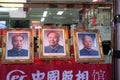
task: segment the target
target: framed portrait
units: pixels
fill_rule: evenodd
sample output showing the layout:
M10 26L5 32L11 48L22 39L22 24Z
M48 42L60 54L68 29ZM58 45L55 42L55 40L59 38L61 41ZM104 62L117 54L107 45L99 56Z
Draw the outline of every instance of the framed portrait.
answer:
M3 47L2 58L2 62L3 64L7 64L22 63L32 63L33 61L34 52L33 50L34 46L33 37L33 30L31 29L26 29L28 28L24 29L19 29L15 28L17 29L7 29L3 30L3 36L4 34L3 39Z
M104 61L104 57L102 47L102 45L99 32L98 30L87 30L83 29L79 30L80 29L74 29L73 32L73 39L74 43L73 43L75 51L75 61L79 63L81 62L85 63L83 62L100 62Z
M45 60L52 59L68 59L69 57L69 53L68 38L68 31L67 27L58 27L48 26L44 26L42 30L41 28L39 31L39 46L40 44L39 49L40 54L39 52L39 58L42 59L47 59Z

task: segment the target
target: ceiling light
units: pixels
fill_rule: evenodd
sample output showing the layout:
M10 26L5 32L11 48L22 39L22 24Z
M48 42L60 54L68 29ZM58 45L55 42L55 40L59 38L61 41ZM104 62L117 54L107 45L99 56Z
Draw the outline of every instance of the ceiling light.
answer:
M97 8L106 9L110 9L112 7L99 7Z
M46 18L41 18L41 22L43 22L45 19Z
M0 8L0 12L9 12L9 8Z
M49 11L44 11L43 13L43 17L46 17L48 12Z
M17 4L9 3L11 4L5 3L0 3L0 6L5 7L24 7L24 5L22 4Z
M57 15L62 15L64 11L59 11L58 10Z
M97 2L99 0L93 0L93 2Z
M0 0L0 2L19 2L24 3L28 1L24 0Z
M18 8L0 8L0 12L7 12L11 11L18 10Z

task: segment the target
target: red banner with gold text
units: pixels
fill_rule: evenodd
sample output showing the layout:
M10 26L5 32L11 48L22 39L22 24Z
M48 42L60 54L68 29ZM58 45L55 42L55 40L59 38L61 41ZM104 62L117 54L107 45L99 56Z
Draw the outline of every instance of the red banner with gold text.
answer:
M16 65L0 65L0 80L112 80L112 64L80 64L74 63L76 64L65 64L61 65L57 64L59 65L53 64L41 64L43 65L35 64L26 64L22 65L24 64Z

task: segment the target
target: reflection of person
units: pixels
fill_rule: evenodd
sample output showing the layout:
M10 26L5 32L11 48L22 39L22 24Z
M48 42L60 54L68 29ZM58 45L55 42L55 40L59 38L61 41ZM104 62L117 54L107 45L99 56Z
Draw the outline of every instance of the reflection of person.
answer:
M47 36L49 45L47 46L45 46L45 53L64 53L64 47L59 44L59 40L60 36L58 32L54 31L52 31L48 33Z
M93 49L92 50L92 46L93 42L92 44L92 38L90 36L86 35L85 35L82 42L83 42L84 48L80 50L80 56L98 56L99 55L98 52L99 51L97 51Z
M28 50L24 49L22 49L23 41L24 43L24 38L22 34L20 33L17 33L13 34L12 38L12 42L13 48L9 50L8 51L7 55L8 53L8 57L21 56L28 56Z

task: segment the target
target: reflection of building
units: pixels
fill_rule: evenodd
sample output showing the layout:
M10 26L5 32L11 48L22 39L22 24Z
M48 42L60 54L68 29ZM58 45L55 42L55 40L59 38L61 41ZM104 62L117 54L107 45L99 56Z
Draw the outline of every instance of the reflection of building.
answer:
M80 13L84 13L83 16L82 20L83 19L85 20L83 21L87 24L85 25L90 27L88 28L92 28L96 26L97 27L98 26L102 26L100 25L105 26L110 26L111 18L112 18L111 15L112 17L111 11L111 7L98 7L97 9L93 8L86 8Z
M0 28L6 28L6 21L2 21L4 20L0 21Z
M111 18L111 14L110 9L106 10L102 10L98 13L97 18L98 24L102 26L110 26Z

